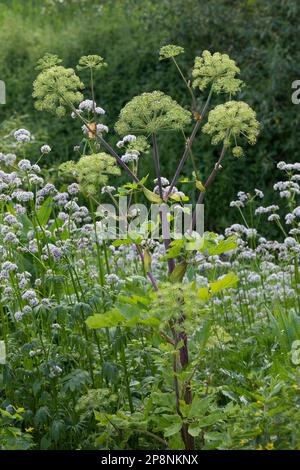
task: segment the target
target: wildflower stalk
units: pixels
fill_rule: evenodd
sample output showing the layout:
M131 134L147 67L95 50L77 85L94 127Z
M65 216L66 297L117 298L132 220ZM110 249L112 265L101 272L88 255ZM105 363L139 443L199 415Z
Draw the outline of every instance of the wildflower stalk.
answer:
M197 201L197 205L199 205L203 203L205 196L206 191L210 186L213 182L218 172L221 168L221 164L225 155L227 147L226 143L226 139L225 138L220 156L211 173L204 184L205 191L202 191L199 196ZM191 231L193 230L196 224L196 214L197 216L196 210L194 210L190 230ZM228 137L228 132L227 135Z
M121 341L120 352L120 356L124 371L124 375L125 383L127 394L129 404L130 412L134 414L134 409L131 392L130 387L130 382L128 370L126 361L125 350L123 342L123 337Z
M191 96L192 100L192 109L195 110L196 110L197 103L196 100L194 93L190 84L189 81L187 81L183 73L174 56L171 57L171 58L177 69L189 92Z
M140 183L138 178L122 160L112 147L105 141L101 135L98 135L96 129L92 128L89 124L88 121L83 118L77 110L72 103L68 102L64 97L62 97L71 108L72 110L76 115L85 125L90 133L95 136L96 140L101 144L102 144L105 149L114 157L119 165L120 166L127 172L136 183Z
M96 248L98 265L99 273L99 277L100 285L103 286L105 282L104 279L104 273L100 248L99 240L97 231L97 227L96 222L94 210L93 203L91 198L89 198L90 205L93 223L94 227L95 239Z
M200 127L209 105L211 98L213 89L211 88L207 99L203 109L200 114L196 117L196 123L190 136L187 140L185 149L175 173L170 185L170 187L167 193L166 198L167 199L171 193L178 179L184 165L187 159L194 140Z
M157 142L156 134L154 133L152 134L153 152L154 160L156 176L158 181L159 194L161 199L163 200L163 192L161 180L161 176L160 165L158 149ZM169 257L167 261L168 263L168 269L170 275L173 271L175 267L175 263L174 259L170 258ZM163 239L166 252L169 248L171 240L168 238L166 239L163 233ZM160 211L160 216L162 224L162 228L164 225L164 219L166 219L166 214L162 211Z

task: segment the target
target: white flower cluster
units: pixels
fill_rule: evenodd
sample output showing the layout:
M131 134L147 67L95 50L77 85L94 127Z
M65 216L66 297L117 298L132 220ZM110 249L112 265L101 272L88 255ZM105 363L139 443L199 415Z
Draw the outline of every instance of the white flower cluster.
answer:
M78 105L78 109L75 110L77 111L71 113L72 118L76 118L76 112L78 113L80 114L84 112L90 113L94 113L98 115L103 115L105 114L105 110L101 107L97 106L96 102L93 101L93 100L88 99L84 100Z
M119 148L123 148L125 144L134 142L136 140L136 136L134 135L128 134L121 140L117 142L116 146Z
M22 143L31 142L29 141L33 140L33 136L31 136L31 134L27 129L21 128L14 132L14 136L17 141L17 142Z

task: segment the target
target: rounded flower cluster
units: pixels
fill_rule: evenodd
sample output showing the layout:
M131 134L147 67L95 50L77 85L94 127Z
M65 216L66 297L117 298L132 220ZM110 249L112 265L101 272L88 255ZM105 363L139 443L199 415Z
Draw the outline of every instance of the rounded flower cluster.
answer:
M120 170L116 163L115 159L106 153L101 153L82 156L77 163L70 161L63 163L60 167L61 172L69 174L76 177L80 186L81 191L87 194L95 194L98 190L100 186L106 185L108 179L108 175L120 175Z
M159 52L159 60L162 60L174 57L180 54L184 53L184 48L176 45L175 45L170 44L162 47Z
M19 129L14 132L14 136L17 141L18 142L22 143L26 142L30 142L31 140L31 135L29 131L23 128L22 128L20 129Z
M33 84L33 96L36 100L35 106L39 110L44 110L55 113L59 116L64 116L66 112L66 106L73 105L81 101L83 97L80 91L84 86L72 68L66 68L62 66L55 66L50 68L42 70Z
M150 134L168 130L179 130L185 127L191 121L191 113L182 108L179 104L170 97L159 91L155 91L150 93L145 93L135 97L129 102L125 106L121 111L119 119L115 127L116 131L121 135L129 134L130 132Z
M82 56L79 61L79 63L77 66L77 70L90 69L98 70L100 69L107 66L107 64L101 56L97 55L89 55L87 56Z
M202 52L202 57L196 57L192 74L194 78L193 87L197 87L202 91L208 86L212 86L213 91L217 93L224 92L234 94L240 90L243 83L241 80L235 78L236 75L240 73L240 69L236 65L235 61L231 59L227 54L216 53L212 54L206 50Z
M249 105L243 102L230 101L226 103L217 106L208 114L208 121L203 128L203 132L212 136L212 144L217 144L223 141L225 145L230 145L233 141L235 144L233 151L234 156L242 156L243 152L242 148L236 144L239 137L244 137L251 146L256 142L259 131L259 123L256 118L256 114Z

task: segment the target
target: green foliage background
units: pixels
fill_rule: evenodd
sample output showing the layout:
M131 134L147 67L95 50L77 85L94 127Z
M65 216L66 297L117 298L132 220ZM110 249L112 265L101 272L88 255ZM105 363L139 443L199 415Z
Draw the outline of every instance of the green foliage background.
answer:
M158 61L158 50L163 44L174 43L185 47L187 53L179 58L182 67L190 73L194 57L204 49L226 52L236 60L242 72L242 78L247 84L240 96L255 109L262 124L262 131L257 146L248 149L246 157L241 160L231 159L206 198L206 213L208 228L220 229L235 218L228 210L229 202L238 190L252 191L256 186L268 193L271 199L271 189L275 179L276 163L280 160L293 162L298 160L298 148L300 109L291 102L291 83L299 77L300 50L297 40L300 30L299 20L300 4L298 0L130 0L72 0L66 1L2 0L0 12L0 79L7 83L7 106L0 106L0 122L15 115L23 116L21 123L53 147L53 152L46 162L48 166L75 157L72 150L80 133L77 124L70 119L57 120L34 110L32 95L32 82L36 76L35 63L46 51L60 55L68 66L75 66L80 56L92 53L102 55L109 64L96 91L97 102L108 111L107 124L112 127L122 106L130 99L143 91L161 90L169 94L183 104L189 104L188 95L171 63ZM173 171L179 158L178 149L182 143L179 136L167 133L160 140L163 173L167 176ZM218 151L216 147L213 156L208 136L204 136L195 144L194 153L204 179L213 166Z

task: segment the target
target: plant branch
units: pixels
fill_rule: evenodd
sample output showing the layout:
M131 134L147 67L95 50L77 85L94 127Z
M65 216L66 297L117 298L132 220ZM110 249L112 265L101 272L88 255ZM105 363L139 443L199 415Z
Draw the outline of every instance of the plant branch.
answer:
M219 158L212 171L204 184L205 191L201 192L198 198L196 206L197 205L199 205L203 203L205 196L206 191L213 182L218 172L222 168L221 164L225 155L225 154L227 147L224 141L222 150ZM196 223L196 208L195 208L192 219L190 230L191 232L194 228ZM227 139L227 135L225 139L226 140Z
M167 194L165 198L167 199L171 193L177 181L190 152L191 147L205 115L207 111L209 103L211 99L213 89L211 87L208 97L204 106L200 114L196 118L197 120L190 137L187 140L185 149L178 166L170 186Z

